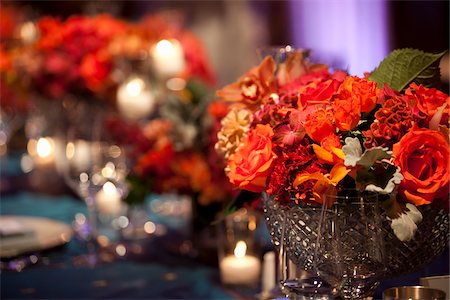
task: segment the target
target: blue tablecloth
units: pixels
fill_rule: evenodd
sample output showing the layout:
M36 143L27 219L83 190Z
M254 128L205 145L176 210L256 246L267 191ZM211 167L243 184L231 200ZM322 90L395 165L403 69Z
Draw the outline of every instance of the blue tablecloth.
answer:
M25 268L22 272L2 271L1 278L1 299L126 299L233 299L242 296L232 293L220 286L219 273L216 267L199 263L184 257L179 257L168 254L159 240L152 240L147 246L148 255L143 259L117 260L111 263L103 264L93 267L76 267L72 260L86 253L81 242L74 239L63 247L43 253L37 264ZM26 192L20 189L26 181L20 170L20 155L16 154L0 160L0 192L13 189L14 193L2 194L0 201L0 214L22 215L46 217L71 224L76 213L87 213L85 203L71 196L49 196ZM393 286L408 285L419 285L419 277L443 275L449 274L449 254L448 249L430 265L415 273L381 282L375 293L374 299L380 299L383 290Z
M87 266L77 267L73 262L74 258L83 254L83 247L77 240L73 239L63 247L44 253L37 264L26 267L21 272L9 271L2 271L1 278L1 299L8 299L146 299L234 299L232 295L220 286L219 275L217 268L201 264L183 257L172 256L161 251L153 251L149 256L139 260L116 260L110 263L105 263L91 267ZM70 224L77 212L86 213L86 208L83 202L69 196L61 196L53 197L23 192L2 197L0 203L0 214L4 215L8 214L46 217ZM162 246L156 242L152 245L155 249Z

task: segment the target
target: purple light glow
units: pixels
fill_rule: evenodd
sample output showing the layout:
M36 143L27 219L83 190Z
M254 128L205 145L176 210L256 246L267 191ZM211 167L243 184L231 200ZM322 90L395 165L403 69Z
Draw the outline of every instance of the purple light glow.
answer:
M385 0L291 0L290 4L293 46L312 49L313 58L329 64L333 67L347 69L351 75L363 75L363 73L372 71L388 53L389 45L387 9Z

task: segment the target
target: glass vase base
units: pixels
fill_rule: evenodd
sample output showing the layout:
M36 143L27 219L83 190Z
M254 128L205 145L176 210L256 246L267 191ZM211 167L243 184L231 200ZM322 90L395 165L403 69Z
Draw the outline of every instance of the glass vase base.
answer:
M294 300L320 300L335 299L337 295L338 291L330 285L318 277L309 277L304 279L296 280L286 280L281 283L281 289L283 294L285 294L287 298Z

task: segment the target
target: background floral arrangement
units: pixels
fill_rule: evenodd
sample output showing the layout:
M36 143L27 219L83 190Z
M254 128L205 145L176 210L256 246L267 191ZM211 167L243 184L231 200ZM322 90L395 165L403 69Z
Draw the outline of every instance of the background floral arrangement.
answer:
M217 139L217 127L210 116L209 100L211 99L211 88L200 81L191 81L186 85L185 89L171 95L165 102L160 104L151 118L141 124L131 122L126 123L121 119L111 119L108 126L117 140L128 147L133 168L128 178L131 185L130 193L126 199L127 203L138 203L144 201L146 195L153 193L166 193L173 192L195 196L197 202L203 206L213 204L222 203L232 198L234 191L223 171L225 161L214 151L214 146Z
M0 69L2 77L2 86L12 86L16 93L26 91L32 91L52 99L63 99L65 95L94 96L98 99L114 103L116 90L121 79L118 70L120 62L134 59L162 39L177 39L181 44L184 50L185 68L178 76L182 78L190 78L197 77L212 85L215 81L214 75L206 60L206 53L200 40L191 32L183 28L182 24L171 21L171 16L161 14L147 16L137 23L132 23L104 14L93 16L72 16L65 20L54 17L45 16L36 21L34 38L26 42L22 42L14 35L21 23L10 24L13 20L7 23L2 33L2 44L0 48Z
M16 110L22 105L24 113L35 100L45 100L56 109L66 98L94 105L100 104L110 113L107 119L108 133L129 150L131 172L129 178L131 186L127 201L131 203L143 201L148 193L177 192L195 195L200 204L207 205L230 197L231 188L223 172L223 161L219 159L213 148L216 138L215 127L208 115L208 105L215 81L215 75L208 62L206 51L201 41L190 31L185 28L180 15L163 13L147 16L138 22L128 22L105 14L93 16L72 16L65 20L47 16L42 17L32 24L35 30L30 40L21 40L17 33L23 24L19 12L9 8L6 14L9 18L2 18L0 54L0 67L2 100L1 105L3 113L9 107ZM126 77L140 71L139 76L151 83L154 107L148 114L137 119L130 119L122 115L117 103L118 90ZM171 76L178 80L177 89L168 89L166 85L168 78L160 75L155 68L151 50L161 40L177 41L182 49L183 68ZM145 68L137 70L143 63Z
M377 192L388 217L393 219L392 226L399 239L408 240L412 238L422 215L416 207L427 204L448 206L449 192L449 143L448 122L450 99L448 95L435 88L439 80L438 62L444 53L434 55L411 49L401 49L393 52L371 73L363 77L351 76L342 71L330 71L326 65L310 64L300 51L295 52L279 65L269 56L233 83L216 92L218 97L229 105L228 114L222 119L216 148L227 160L226 173L231 183L241 189L259 193L264 191L283 204L291 202L333 205L324 201L324 193L336 194L341 188L355 188L359 190Z

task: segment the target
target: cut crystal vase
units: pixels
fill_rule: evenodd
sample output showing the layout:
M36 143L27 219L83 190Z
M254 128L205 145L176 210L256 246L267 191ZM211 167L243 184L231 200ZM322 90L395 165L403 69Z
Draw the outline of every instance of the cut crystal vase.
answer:
M357 196L353 194L343 194L331 208L304 204L298 205L293 201L290 205L282 206L267 195L263 195L266 220L273 243L277 246L280 254L280 284L282 292L293 298L302 299L317 299L322 294L326 294L325 283L317 278L324 280L333 286L328 291L329 298L338 294L345 299L361 299L372 296L374 290L382 279L412 272L429 263L447 247L449 242L449 214L444 210L430 205L419 207L423 218L413 239L407 242L400 241L393 232L390 226L390 220L378 209L378 201L370 196ZM309 281L306 290L304 277L316 276L312 285Z

